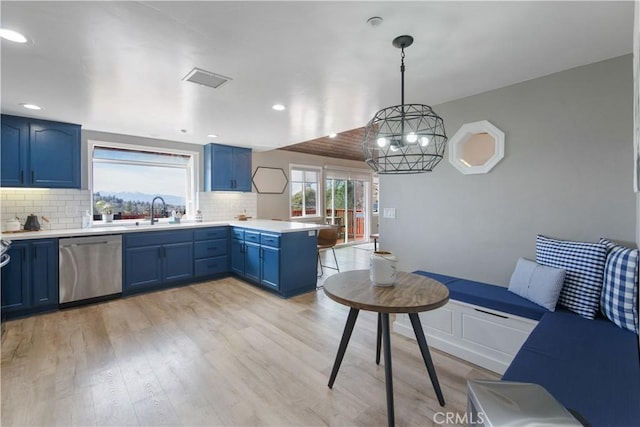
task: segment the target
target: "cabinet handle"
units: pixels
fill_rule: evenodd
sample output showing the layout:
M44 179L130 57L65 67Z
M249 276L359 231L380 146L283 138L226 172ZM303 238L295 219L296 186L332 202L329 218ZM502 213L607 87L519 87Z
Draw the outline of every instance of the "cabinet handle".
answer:
M24 172L25 171L21 170L20 175L20 183L24 183Z
M37 260L37 252L36 248L33 248L33 259L36 260Z
M31 173L31 182L34 183L35 181L35 175L33 170Z
M26 251L27 253L26 249L23 249L22 252L22 257L23 261L26 261L26 254L27 256Z
M259 254L259 258L262 259L263 257L263 249L264 248L260 247Z

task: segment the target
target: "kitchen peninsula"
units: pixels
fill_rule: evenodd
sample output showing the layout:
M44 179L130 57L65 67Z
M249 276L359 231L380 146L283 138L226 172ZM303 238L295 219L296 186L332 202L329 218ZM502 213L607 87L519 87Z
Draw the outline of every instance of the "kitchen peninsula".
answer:
M173 224L101 226L85 229L54 230L5 234L1 237L14 241L9 253L13 261L2 270L2 316L12 317L57 309L59 304L59 268L58 247L59 239L92 236L122 236L122 292L123 296L218 278L233 274L252 284L286 298L313 290L316 285L316 257L317 231L324 225L266 220L222 221Z

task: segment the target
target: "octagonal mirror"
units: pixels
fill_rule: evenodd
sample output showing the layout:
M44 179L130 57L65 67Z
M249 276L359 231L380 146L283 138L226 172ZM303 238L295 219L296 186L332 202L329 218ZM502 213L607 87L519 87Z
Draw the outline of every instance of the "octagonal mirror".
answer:
M481 174L488 173L504 156L504 133L499 129L486 120L463 125L449 141L449 162L464 174Z

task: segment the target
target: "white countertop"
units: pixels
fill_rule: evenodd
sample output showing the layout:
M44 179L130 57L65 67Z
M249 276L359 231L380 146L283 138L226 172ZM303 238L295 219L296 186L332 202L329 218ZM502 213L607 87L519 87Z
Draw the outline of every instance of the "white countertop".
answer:
M160 231L222 226L231 226L275 233L284 233L317 230L329 227L321 224L253 219L245 221L223 221L191 222L176 224L162 223L151 226L145 220L143 224L138 226L134 225L122 225L100 226L95 226L91 228L81 229L43 230L31 232L9 233L2 233L2 238L14 241L21 240L49 238L72 237L77 237L112 234L123 234L127 233Z

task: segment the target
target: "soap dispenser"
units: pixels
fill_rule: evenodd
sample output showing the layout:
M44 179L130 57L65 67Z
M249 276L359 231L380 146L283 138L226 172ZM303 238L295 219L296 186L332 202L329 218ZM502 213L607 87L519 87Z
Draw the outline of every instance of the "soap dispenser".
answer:
M82 218L82 228L91 228L92 226L92 216L89 210L86 210L86 211Z

